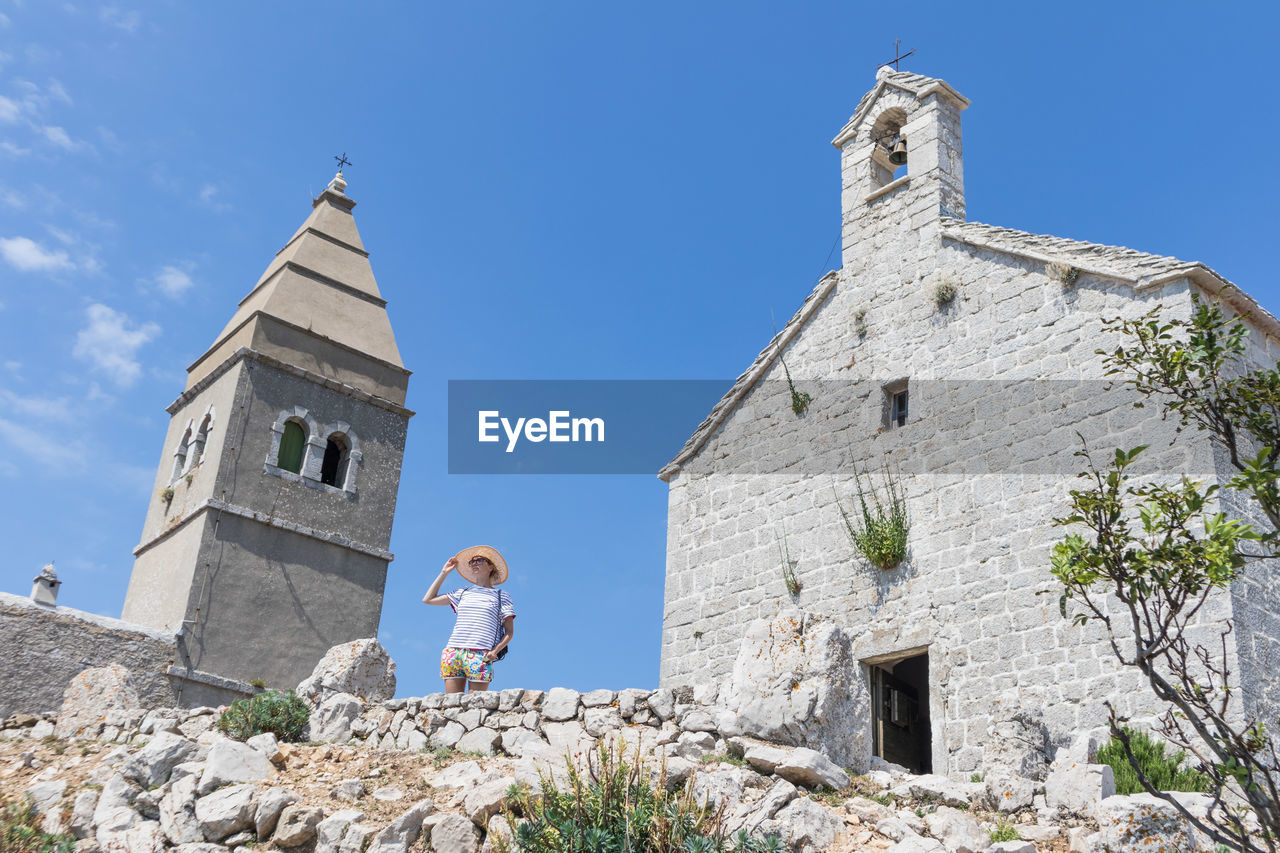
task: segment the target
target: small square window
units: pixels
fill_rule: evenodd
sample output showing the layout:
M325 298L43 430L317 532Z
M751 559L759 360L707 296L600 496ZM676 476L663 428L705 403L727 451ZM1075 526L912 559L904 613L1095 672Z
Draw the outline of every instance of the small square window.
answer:
M909 394L906 379L883 386L885 396L883 417L885 429L892 429L904 426L909 420Z

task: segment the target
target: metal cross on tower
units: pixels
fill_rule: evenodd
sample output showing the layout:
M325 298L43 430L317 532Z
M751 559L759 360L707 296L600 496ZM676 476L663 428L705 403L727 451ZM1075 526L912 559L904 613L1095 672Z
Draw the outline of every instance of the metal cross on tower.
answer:
M334 159L338 161L339 165L339 171L341 172L345 166L353 165L346 157L345 152L340 156L334 156Z
M907 54L900 54L900 39L895 39L895 58L881 65L894 65L895 71L900 70L899 65L900 61L914 54L916 49L909 50Z

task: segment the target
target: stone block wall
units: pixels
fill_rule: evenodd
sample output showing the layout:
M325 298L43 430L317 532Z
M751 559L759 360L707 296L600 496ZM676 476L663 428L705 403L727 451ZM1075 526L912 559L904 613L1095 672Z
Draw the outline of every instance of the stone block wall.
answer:
M1125 715L1151 711L1155 703L1138 674L1119 669L1100 625L1074 626L1059 615L1056 585L1049 572L1049 549L1064 533L1051 519L1065 514L1069 489L1076 485L1078 430L1102 461L1116 448L1150 443L1144 469L1148 475L1216 476L1208 443L1190 434L1169 447L1172 427L1103 388L1102 362L1094 350L1107 344L1102 317L1139 316L1157 305L1187 315L1193 286L1185 278L1137 293L1131 283L1086 273L1069 286L1048 276L1045 263L947 239L947 219L908 237L909 186L900 202L866 214L888 218L880 235L872 228L853 268L840 271L838 285L783 353L795 385L815 398L802 417L791 413L784 369L776 362L694 457L671 478L661 682L722 683L732 667L743 627L794 602L784 585L780 554L784 544L803 588L794 603L840 621L860 660L928 649L934 771L962 773L980 770L991 741L989 715L996 702L1007 698L1045 709L1046 723L1057 740L1104 723L1106 699ZM884 469L894 471L905 493L912 524L908 559L892 572L869 567L854 553L836 501L855 509L855 469L867 484L882 486ZM1240 591L1233 598L1249 638L1243 675L1263 679L1258 664L1275 658L1276 609ZM906 427L885 430L883 386L907 379L912 416ZM1232 595L1219 595L1205 608L1204 622L1220 624L1233 615ZM956 285L959 295L951 305L937 306L932 293L942 281ZM1258 593L1276 584L1249 576L1238 587Z

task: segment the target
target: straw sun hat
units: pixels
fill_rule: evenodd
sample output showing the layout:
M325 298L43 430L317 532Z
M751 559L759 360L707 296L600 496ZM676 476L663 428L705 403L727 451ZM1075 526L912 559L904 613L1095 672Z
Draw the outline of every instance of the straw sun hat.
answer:
M508 570L504 559L496 549L488 546L474 546L461 551L454 557L457 561L457 572L473 584L478 584L478 579L469 567L469 561L476 556L487 558L495 567L491 576L493 585L504 583L508 576Z

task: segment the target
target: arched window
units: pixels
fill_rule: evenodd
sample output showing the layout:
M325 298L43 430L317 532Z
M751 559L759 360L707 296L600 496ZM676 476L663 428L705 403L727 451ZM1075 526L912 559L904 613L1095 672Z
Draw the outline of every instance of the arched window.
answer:
M203 457L209 431L211 427L212 415L206 414L202 420L198 429L195 435L190 453L190 467L193 468L201 462Z
M184 432L174 455L174 465L170 480L171 482L179 478L182 474L186 466L186 462L189 450L192 434L191 428L189 426Z
M279 468L295 473L301 472L304 453L307 441L307 431L297 420L290 420L285 423L276 464Z
M328 438L321 468L321 480L323 484L340 488L345 488L347 473L350 457L350 446L346 436L340 433L334 433Z

